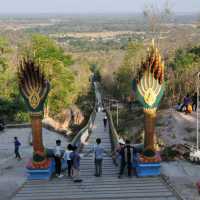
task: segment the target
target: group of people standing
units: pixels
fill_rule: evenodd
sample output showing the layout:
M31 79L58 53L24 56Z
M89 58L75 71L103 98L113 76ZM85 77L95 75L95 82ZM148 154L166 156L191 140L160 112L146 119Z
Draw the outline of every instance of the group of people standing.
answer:
M192 113L190 112L195 111L196 113L197 107L197 102L200 98L197 97L197 93L194 93L193 97L192 95L191 97L188 93L185 97L184 96L183 103L181 103L179 102L176 106L176 110L181 112L185 111L186 115L188 113Z
M124 173L125 168L127 168L129 178L130 177L131 177L133 173L133 165L134 155L136 152L135 147L131 146L130 141L126 140L125 144L122 139L119 142L119 146L117 147L115 152L109 152L104 149L101 144L101 140L102 139L98 138L96 140L96 144L87 152L83 155L83 157L87 157L92 152L94 156L94 160L95 170L94 176L98 177L102 177L102 173L103 163L104 153L108 155L109 156L113 156L116 165L120 164L119 175L118 173L118 178L121 178ZM67 162L67 170L66 174L68 177L72 177L74 182L81 182L80 175L80 161L81 157L77 150L77 147L70 144L67 147L66 151L62 154L61 145L61 141L57 139L56 143L56 147L54 151L55 163L55 168L56 176L60 178L64 176L61 172L62 168L62 160L66 160L64 161ZM119 164L118 163L117 161L119 161Z
M59 140L56 141L56 147L54 152L55 162L55 168L56 174L59 178L63 177L63 174L61 174L62 166L62 160L66 160L64 161L67 162L67 170L66 175L73 178L74 182L81 182L80 175L80 161L81 157L86 157L91 153L93 153L94 161L94 167L95 169L94 176L98 177L102 177L104 153L108 155L113 157L114 162L117 166L120 165L119 169L118 178L121 178L124 173L125 168L127 168L129 178L130 177L132 176L134 155L136 153L135 148L131 145L129 140L125 140L127 141L125 142L122 140L119 141L119 144L114 152L109 152L107 151L103 148L101 138L97 138L96 140L96 144L87 152L86 152L80 156L80 155L77 150L77 147L70 144L67 147L66 151L62 154L61 145L61 141ZM102 120L104 129L105 132L107 128L108 119L106 115L105 115ZM101 111L101 106L97 106L97 112Z
M65 175L61 174L62 168L62 161L63 159L66 163L67 161L67 168L68 170L66 174L70 177L73 177L74 182L79 182L83 181L81 180L79 175L80 167L80 156L78 152L78 148L77 147L70 144L68 145L66 150L65 150L63 154L61 147L61 140L56 140L56 146L54 152L55 164L55 168L56 176L60 178L61 178Z
M133 168L132 166L133 164L135 149L132 145L131 147L130 141L126 140L126 143L122 140L119 141L119 144L114 152L109 152L107 151L103 148L101 138L97 138L96 140L96 144L87 152L83 155L82 156L79 154L77 146L71 145L73 144L68 144L66 150L63 150L61 146L61 140L56 140L56 145L54 151L53 149L53 154L55 162L55 171L57 178L61 178L65 175L61 173L62 171L62 165L63 161L68 164L67 165L66 176L71 177L72 177L74 182L81 182L80 175L80 161L81 157L87 157L92 152L94 156L94 160L95 170L94 176L98 177L102 177L102 173L104 153L108 155L109 156L113 156L113 160L114 160L116 165L120 165L118 177L121 178L124 172L125 168L127 168L129 178L130 176L131 178ZM16 158L20 160L21 156L19 152L19 148L21 145L17 137L14 137L15 154ZM105 115L102 121L103 121L104 131L106 130L108 121L107 116Z
M67 161L67 170L66 175L73 178L74 182L79 182L83 181L80 178L80 161L81 157L77 150L77 147L70 144L67 147L67 148L63 154L62 151L61 146L61 142L62 141L58 140L56 142L56 147L54 151L55 164L55 168L56 176L60 178L61 178L65 175L61 174L62 168L62 161L63 159L66 163ZM96 139L96 144L90 151L86 152L83 156L84 157L88 156L90 153L94 153L95 172L94 176L98 177L102 176L102 172L103 154L105 153L109 154L108 152L104 150L104 149L101 145L101 139L99 138Z
M120 163L120 165L119 175L118 178L121 178L124 173L125 168L127 168L128 176L128 177L132 177L133 173L133 166L134 158L136 158L136 154L137 152L135 147L131 145L130 141L128 140L127 140L124 142L123 140L119 140L119 144L117 148L116 147L115 156L115 164L118 165L119 165L118 163Z

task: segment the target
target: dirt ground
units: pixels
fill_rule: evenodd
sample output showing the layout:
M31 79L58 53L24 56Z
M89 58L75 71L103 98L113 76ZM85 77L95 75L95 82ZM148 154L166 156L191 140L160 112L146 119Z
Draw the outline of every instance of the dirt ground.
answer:
M192 145L196 145L197 117L197 113L193 112L192 114L187 115L184 113L175 111L173 108L169 110L163 110L158 114L157 127L157 133L159 137L164 143L168 145L179 144L184 144L186 143ZM200 178L200 165L195 164L188 161L182 160L167 162L163 162L161 170L162 174L168 177L179 193L187 200L200 200L200 196L197 190L196 183Z
M168 145L179 144L183 144L187 143L193 145L191 144L196 144L196 140L197 122L197 115L195 111L191 114L186 114L182 112L178 112L173 109L168 109L170 110L163 110L158 113L157 122L157 126L156 131L160 139L161 138L162 139L164 143ZM200 118L199 116L199 120L200 122Z

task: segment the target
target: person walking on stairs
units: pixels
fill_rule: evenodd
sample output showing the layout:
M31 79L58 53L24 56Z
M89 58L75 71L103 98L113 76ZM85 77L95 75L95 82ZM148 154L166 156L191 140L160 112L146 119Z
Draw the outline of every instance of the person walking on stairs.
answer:
M68 174L67 172L69 178L70 177L72 176L72 161L70 157L70 155L73 151L71 150L73 150L73 146L70 144L68 144L67 148L63 156L63 158L67 163Z
M106 115L103 119L104 129L105 130L106 130L107 124L107 117Z
M132 164L133 160L134 146L133 148L130 144L130 141L128 140L126 140L125 146L122 148L121 149L119 153L120 153L121 159L120 169L119 176L117 177L121 178L124 172L125 167L127 166L128 174L129 177L133 176L132 175Z
M98 138L96 140L96 145L94 145L94 147L88 152L83 156L87 156L91 153L94 153L94 158L95 170L95 174L93 174L97 177L103 176L102 175L102 170L103 158L103 154L105 153L109 155L110 157L110 154L106 151L104 149L101 145L101 140L102 139Z
M73 177L73 181L76 182L82 182L82 179L80 179L80 156L78 152L78 150L76 146L74 146L73 149L73 151L70 155L70 156L72 163Z
M123 139L120 139L116 148L113 154L113 160L115 165L118 166L120 165L121 161L121 153L120 155L121 149L123 149L125 145L125 143Z
M14 136L14 147L15 157L16 159L21 160L21 156L19 152L19 148L21 145L21 144L16 136L15 138Z
M61 146L61 140L56 140L56 146L54 152L55 164L55 168L56 176L60 178L64 177L63 176L63 174L61 174L62 163L61 161L62 157Z

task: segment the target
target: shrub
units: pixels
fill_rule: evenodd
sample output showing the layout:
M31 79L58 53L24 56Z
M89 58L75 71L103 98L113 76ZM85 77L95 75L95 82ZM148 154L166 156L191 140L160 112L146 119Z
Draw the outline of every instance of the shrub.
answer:
M166 147L163 151L161 155L164 161L165 160L174 160L174 159L177 155L178 152L177 151L172 149L172 147Z
M154 151L150 149L146 149L145 151L144 149L143 155L147 157L154 157L155 156L155 152Z

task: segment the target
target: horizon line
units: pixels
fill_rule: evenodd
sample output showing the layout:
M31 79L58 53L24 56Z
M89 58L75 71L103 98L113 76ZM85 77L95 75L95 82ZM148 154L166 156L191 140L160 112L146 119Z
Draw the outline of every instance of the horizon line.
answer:
M66 15L64 16L71 15L119 15L117 14L126 15L136 15L144 13L141 11L129 12L119 11L115 11L113 12L8 12L0 13L0 16L19 16L34 16L38 15L42 16L51 15L53 16L58 15ZM199 15L199 12L195 11L197 12L186 11L182 12L174 12L173 10L173 14L180 15Z

